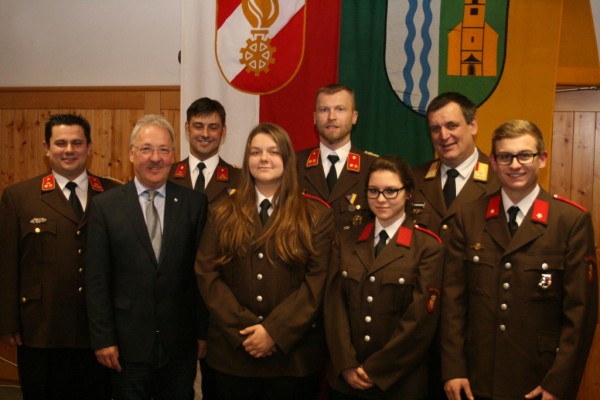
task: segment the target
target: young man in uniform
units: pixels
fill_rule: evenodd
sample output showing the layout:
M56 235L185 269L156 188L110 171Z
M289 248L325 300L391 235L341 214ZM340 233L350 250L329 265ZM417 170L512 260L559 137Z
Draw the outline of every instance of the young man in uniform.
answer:
M541 132L535 124L522 120L512 120L501 125L493 132L491 164L501 183L501 190L461 207L453 222L454 233L449 243L444 275L441 333L442 343L442 368L446 394L450 400L459 400L463 392L469 398L498 399L575 399L593 338L597 319L598 293L594 233L590 213L580 206L558 195L552 196L540 188L537 182L539 170L545 167L548 157Z

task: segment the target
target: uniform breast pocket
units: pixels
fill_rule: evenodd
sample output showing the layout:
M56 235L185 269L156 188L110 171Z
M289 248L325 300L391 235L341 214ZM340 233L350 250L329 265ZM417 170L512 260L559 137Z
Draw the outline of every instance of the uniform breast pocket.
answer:
M360 309L362 298L361 281L363 278L364 270L357 268L353 268L349 266L342 266L340 272L343 282L343 286L346 299L349 308L357 310Z
M21 254L23 255L22 264L27 265L32 265L42 263L48 263L56 261L57 233L57 224L53 221L48 221L38 224L33 224L26 221L21 223L21 239L22 247Z
M384 314L403 314L413 301L413 292L417 282L417 274L415 273L395 270L394 269L383 271L382 277L380 299L378 308Z
M465 254L464 264L467 268L467 273L468 289L471 294L488 297L492 295L490 291L495 287L495 266L498 265L499 261L483 252L470 249Z
M525 267L525 292L529 294L530 301L554 301L562 299L564 267L564 258L562 252L559 254L552 250L541 252L545 254L528 253L527 264Z

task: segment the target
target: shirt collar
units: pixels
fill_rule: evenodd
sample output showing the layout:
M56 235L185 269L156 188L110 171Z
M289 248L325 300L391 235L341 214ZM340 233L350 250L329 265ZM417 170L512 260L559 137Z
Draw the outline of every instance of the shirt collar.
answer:
M396 233L406 218L406 211L400 218L390 225L385 228L383 228L378 218L375 219L375 227L374 234L379 236L380 230L385 229L387 233L389 238L392 238Z
M505 213L512 206L514 205L518 207L520 212L524 215L526 215L533 204L538 195L540 191L540 186L536 185L534 189L526 196L522 200L517 203L513 203L505 192L504 188L501 189L502 202L504 207Z
M339 158L341 165L345 164L346 161L351 148L351 142L348 143L339 148L335 150L330 149L322 143L319 144L320 149L320 153L321 161L323 165L327 165L326 162L330 163L327 158L330 154L335 153Z
M86 193L88 189L88 175L86 170L75 179L71 181L76 183L79 189ZM63 176L57 173L53 170L52 172L54 176L57 183L63 191L69 180Z
M134 179L134 183L137 191L137 195L139 196L146 191L151 189L146 188L138 179L136 176ZM157 193L161 195L162 197L166 197L166 181L160 188L156 189L155 189Z
M465 178L470 176L477 162L479 155L477 148L475 148L474 153L470 156L458 166L454 168L459 172L461 178ZM441 166L441 172L442 176L445 176L446 172L452 168L442 163Z
M204 162L205 166L205 176L211 177L213 173L216 169L219 162L219 155L218 153L203 161L200 160L191 154L189 154L189 159L190 171L194 171L197 167L198 163Z

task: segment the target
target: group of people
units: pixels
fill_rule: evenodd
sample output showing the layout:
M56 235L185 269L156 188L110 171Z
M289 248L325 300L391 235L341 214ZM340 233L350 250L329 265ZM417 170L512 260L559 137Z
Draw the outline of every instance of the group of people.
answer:
M376 156L352 146L350 133L358 117L352 88L332 84L317 90L314 119L320 142L317 147L295 153L286 130L273 123L259 123L248 135L241 170L219 158L219 146L226 134L226 112L218 101L201 97L188 108L185 129L190 146L190 157L174 163L175 133L166 119L152 114L139 119L131 134L129 153L136 177L122 185L91 174L85 169L92 150L89 124L82 117L69 114L51 116L46 125L44 148L52 171L4 190L0 206L0 341L17 348L23 399L193 399L197 359L200 363L203 399L462 399L575 399L594 334L598 303L595 244L590 212L563 197L550 195L537 185L538 172L548 160L541 131L530 121L513 120L500 125L492 135L492 155L486 156L475 145L477 125L476 106L460 93L442 93L427 106L427 124L438 158L413 169L399 156Z

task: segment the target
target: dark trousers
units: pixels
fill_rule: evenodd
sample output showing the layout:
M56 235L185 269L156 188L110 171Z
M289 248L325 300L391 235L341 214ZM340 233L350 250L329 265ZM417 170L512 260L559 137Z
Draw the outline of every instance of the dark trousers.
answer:
M24 400L78 400L82 399L99 400L106 400L111 399L111 387L109 370L98 363L92 349L52 348L33 348L25 346L18 346L17 350L19 375Z
M241 399L248 400L313 400L316 398L320 380L320 372L303 377L288 377L256 378L240 377L231 375L216 371L216 382L217 396L218 400L237 400Z
M216 391L216 370L215 370L207 364L205 359L201 359L200 362L201 379L202 397L203 400L217 400Z
M191 400L194 396L193 385L196 373L197 354L194 350L182 357L169 357L164 354L159 335L157 335L155 345L149 358L142 362L129 362L120 358L121 372L112 371L113 394L114 400Z

